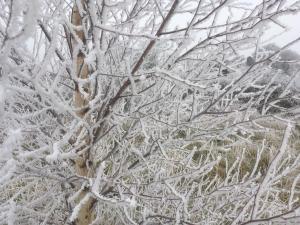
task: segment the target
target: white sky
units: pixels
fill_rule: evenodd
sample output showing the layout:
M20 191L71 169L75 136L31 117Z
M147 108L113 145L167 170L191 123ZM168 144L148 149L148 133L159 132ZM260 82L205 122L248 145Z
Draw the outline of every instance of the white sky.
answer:
M284 25L288 27L288 31L273 39L273 43L274 42L281 46L299 37L300 37L300 13L296 14L298 15L290 15L280 18L280 20ZM272 35L281 33L283 30L274 24L267 33L266 31L266 36L270 36ZM299 42L294 45L290 48L300 54L300 42Z
M284 30L281 26L272 23L269 24L269 28L265 32L263 40L265 41L268 40L267 44L268 43L275 43L280 46L282 46L294 40L300 36L300 13L294 15L287 15L283 16L278 19L282 25L283 25L288 29ZM187 21L190 21L191 17L192 16L188 13L184 14L181 14L173 18L170 27L174 28L177 27L179 28L187 26ZM263 0L232 0L240 4L246 3L249 7L254 6ZM218 16L220 24L224 24L224 20L227 20L229 13L223 12ZM300 55L300 42L294 45L290 48L295 51ZM233 16L239 17L242 15L239 10L233 11ZM287 0L287 4L295 3L298 0ZM210 25L211 21L208 21ZM198 35L201 36L201 34Z

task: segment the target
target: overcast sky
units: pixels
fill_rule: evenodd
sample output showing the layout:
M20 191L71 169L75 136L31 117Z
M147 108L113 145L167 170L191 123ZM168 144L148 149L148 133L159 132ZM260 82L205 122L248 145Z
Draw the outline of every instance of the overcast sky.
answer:
M294 40L300 36L300 13L293 15L287 15L283 16L278 19L280 23L286 27L286 30L279 26L274 23L269 23L269 28L264 32L263 41L267 43L275 43L280 46L282 46ZM192 15L188 13L182 14L176 16L172 19L172 23L169 25L174 29L175 27L179 28L184 27L188 24L186 23L191 20ZM263 0L234 0L240 4L246 4L249 8L253 7ZM227 11L223 11L219 14L218 19L219 23L222 24L227 20L229 15ZM296 43L290 48L300 54L300 42ZM234 10L233 13L234 17L238 17L236 19L243 15L243 12L239 10ZM298 0L287 0L286 4L294 3ZM212 21L208 21L209 26ZM205 26L205 24L201 26ZM198 35L201 36L201 34Z
M289 30L280 35L273 39L273 41L282 46L288 42L300 37L300 13L296 14L298 15L290 15L282 17L280 20L283 24L289 28ZM273 24L271 29L266 32L266 36L269 36L280 33L284 30ZM300 42L298 42L298 43L292 46L291 49L295 50L299 55L300 53Z
M274 42L279 45L282 46L294 40L299 37L300 37L300 13L292 15L286 15L279 18L279 22L280 21L282 25L286 26L288 30L286 31L282 28L277 25L273 24L275 23L270 24L270 28L265 32L265 39L269 40L269 42ZM263 0L235 0L237 1L244 2L255 5ZM299 42L291 47L291 49L295 51L299 54L300 54L300 42ZM299 0L286 0L286 4L292 4L297 2Z

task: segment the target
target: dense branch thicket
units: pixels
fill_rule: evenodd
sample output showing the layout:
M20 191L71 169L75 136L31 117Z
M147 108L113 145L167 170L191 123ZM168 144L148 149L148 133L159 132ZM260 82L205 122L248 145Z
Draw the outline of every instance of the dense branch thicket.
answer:
M290 224L299 222L300 175L299 106L299 56L288 49L300 38L282 47L264 44L262 37L269 26L282 26L280 19L289 14L297 14L300 9L300 1L266 0L254 2L227 0L0 0L0 208L0 225L25 224L72 224L76 225L141 224Z

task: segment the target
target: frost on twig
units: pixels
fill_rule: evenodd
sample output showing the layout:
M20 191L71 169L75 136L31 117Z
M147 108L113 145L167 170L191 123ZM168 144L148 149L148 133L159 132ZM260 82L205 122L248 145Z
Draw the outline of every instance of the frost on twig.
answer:
M291 50L300 39L284 43L282 47L264 44L266 29L275 25L285 29L282 19L287 15L297 14L300 9L298 2L269 0L248 2L224 0L169 0L159 1L155 0L123 1L101 0L42 1L0 0L0 200L0 224L60 224L71 223L75 225L98 224L189 224L259 224L296 222L299 215L299 171L300 165L299 144L299 56Z

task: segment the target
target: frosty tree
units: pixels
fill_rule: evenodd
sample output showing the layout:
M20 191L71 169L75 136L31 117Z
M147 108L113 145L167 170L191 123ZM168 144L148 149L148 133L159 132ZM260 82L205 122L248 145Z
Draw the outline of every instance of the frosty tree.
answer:
M297 42L300 38L280 48L267 48L261 37L270 25L284 27L279 20L283 15L299 13L300 2L279 0L243 1L227 0L0 0L0 209L0 225L25 224L72 224L77 225L140 224L290 224L299 222L300 171L299 112L299 60L281 57L281 53Z

